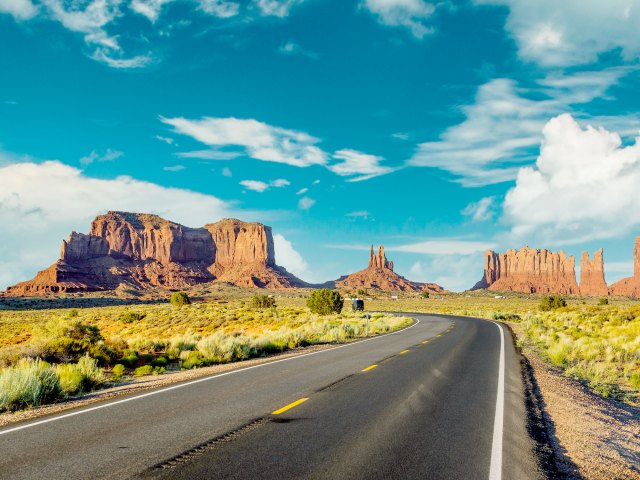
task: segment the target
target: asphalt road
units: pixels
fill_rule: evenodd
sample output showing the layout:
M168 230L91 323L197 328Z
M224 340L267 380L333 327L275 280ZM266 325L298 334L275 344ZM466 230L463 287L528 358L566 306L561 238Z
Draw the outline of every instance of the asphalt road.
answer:
M254 478L392 479L396 478L524 480L541 478L534 453L534 445L527 432L524 393L519 362L509 331L495 323L471 318L412 315L419 322L403 331L310 354L267 363L111 401L0 429L0 479L36 479L161 478L165 479Z

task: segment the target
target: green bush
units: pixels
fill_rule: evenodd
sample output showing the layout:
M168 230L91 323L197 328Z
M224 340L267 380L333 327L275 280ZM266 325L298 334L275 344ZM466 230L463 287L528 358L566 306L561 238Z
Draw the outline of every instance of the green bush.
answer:
M422 291L424 292L421 292L420 296L424 298L430 298L430 293L426 291Z
M191 303L190 299L186 293L184 292L176 292L172 294L170 301L171 304L177 307L181 307L185 305L190 305Z
M120 358L117 362L123 365L128 368L133 368L137 365L138 361L138 357L135 355L131 355Z
M609 303L609 302L608 298L604 297L602 298L600 298L598 302L598 305L608 305Z
M221 332L217 332L212 335L205 337L199 341L197 346L198 350L206 360L212 363L224 363L249 358L253 352L252 343L248 337L242 335L236 336L229 336L225 335Z
M117 364L113 367L112 371L111 381L119 381L123 376L125 372L125 366L121 364Z
M147 315L135 312L133 312L128 311L123 313L122 313L119 318L120 321L124 323L131 323L139 321L145 318L146 316Z
M154 367L150 365L147 365L136 368L134 371L134 376L140 376L149 375L153 373L154 369Z
M62 391L56 371L46 362L39 359L22 359L14 366L0 370L0 411L38 406L58 399L61 395Z
M540 310L545 311L549 311L558 309L567 306L565 298L560 295L547 295L542 298L539 306Z
M313 291L307 301L307 305L312 312L322 315L328 315L334 313L338 314L342 311L344 300L338 292L324 288Z
M198 351L184 351L180 353L181 365L182 369L189 369L198 368L208 365L204 358L202 354Z
M104 378L103 371L97 365L98 361L87 356L80 358L77 364L64 364L56 365L55 369L58 376L59 382L63 392L68 395L78 394L77 393L89 391L95 386L103 382Z
M150 364L151 365L155 367L165 367L168 365L169 361L167 357L163 356L161 356L151 361Z
M251 299L250 306L253 308L261 309L270 308L276 307L276 299L267 295L256 295Z
M108 358L109 353L103 342L103 338L97 326L83 323L78 320L53 320L48 322L36 336L35 342L39 347L44 358L59 363L66 363L76 361L81 357L87 354L94 356L103 355Z

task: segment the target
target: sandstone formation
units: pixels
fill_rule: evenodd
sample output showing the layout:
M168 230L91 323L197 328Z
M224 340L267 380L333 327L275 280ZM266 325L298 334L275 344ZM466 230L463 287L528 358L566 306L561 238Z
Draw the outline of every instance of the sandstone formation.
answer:
M611 285L608 292L612 295L628 296L635 297L640 297L640 236L635 238L634 251L634 273L632 277L625 278Z
M604 271L603 248L594 253L594 259L590 260L588 252L582 252L581 263L580 290L580 295L591 296L604 296L608 295L608 288L605 279Z
M548 293L575 294L579 293L579 288L576 282L574 256L567 257L564 252L552 252L545 249L541 250L525 247L519 250L509 250L505 253L500 254L490 250L485 252L485 258L484 277L471 290L486 288L493 291L511 291L529 293Z
M95 218L88 235L74 232L62 244L60 258L54 265L38 273L34 279L8 288L5 294L13 296L26 296L52 293L112 290L123 286L139 289L158 287L177 289L213 281L219 281L245 287L289 288L307 285L276 264L271 228L257 223L248 223L233 219L227 219L199 228L189 228L154 215L119 212L110 212Z
M399 275L393 271L393 262L387 260L383 246L380 246L376 254L372 244L370 252L369 266L366 269L350 275L341 277L334 284L339 288L364 289L377 289L389 291L426 291L432 293L443 293L444 289L440 286L434 283L426 283L426 284L410 281Z

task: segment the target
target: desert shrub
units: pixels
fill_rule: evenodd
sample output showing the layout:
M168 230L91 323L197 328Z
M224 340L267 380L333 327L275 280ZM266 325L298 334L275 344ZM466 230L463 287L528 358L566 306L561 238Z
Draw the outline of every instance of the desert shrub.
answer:
M516 321L521 321L521 317L519 315L511 313L494 312L491 316L493 320Z
M86 354L109 356L108 351L103 343L103 338L98 327L94 325L84 323L78 320L52 320L45 324L41 331L37 333L35 342L39 345L42 350L42 354L44 359L63 363L75 361Z
M128 311L124 312L120 315L119 320L123 323L130 323L137 322L145 318L146 316L147 315L136 312L135 312Z
M191 303L189 296L184 292L177 292L173 293L170 299L170 303L175 306L177 307L181 307L185 305L190 305Z
M138 361L138 356L136 355L129 355L121 358L117 360L117 363L121 364L128 368L133 368L137 365Z
M630 375L629 383L634 387L638 389L640 389L640 372L636 373L634 373Z
M170 344L170 349L176 349L180 352L185 351L190 351L195 349L200 337L196 335L192 334L183 335L177 336L171 339Z
M199 341L197 346L198 350L203 356L207 360L214 363L224 363L238 360L242 360L250 357L252 352L252 343L248 337L242 335L236 336L229 336L225 335L221 332L217 332L212 335L205 337Z
M357 293L360 296L364 296L366 294L365 290L361 289L359 289L358 288Z
M111 381L119 381L123 376L125 372L125 366L121 364L117 364L113 367L112 371Z
M146 365L136 368L134 371L134 376L140 376L149 375L153 373L154 371L154 367L150 365Z
M340 313L343 307L344 301L340 294L338 292L325 288L313 291L307 301L307 305L312 312L322 315L328 315L334 313Z
M199 368L208 365L204 358L202 354L198 351L184 351L180 353L181 368L187 369Z
M14 366L0 370L0 411L36 406L56 400L62 392L58 377L50 364L40 359L22 359Z
M598 305L608 305L609 303L609 302L608 298L604 297L602 298L600 298L598 302Z
M424 292L421 292L420 296L424 298L430 298L430 293L426 291L422 291Z
M55 368L62 390L65 394L70 395L85 391L89 391L95 386L103 382L104 378L103 371L97 365L97 360L84 355L76 364L59 364Z
M70 318L75 318L79 316L78 310L76 309L72 309L68 312L67 316Z
M250 306L253 308L262 309L276 307L276 299L267 295L256 295L251 298Z
M565 298L560 295L547 295L542 298L539 306L540 310L545 311L549 311L558 309L566 306L567 304Z
M163 356L162 356L155 359L150 362L150 365L154 367L165 367L168 365L169 361L167 357Z

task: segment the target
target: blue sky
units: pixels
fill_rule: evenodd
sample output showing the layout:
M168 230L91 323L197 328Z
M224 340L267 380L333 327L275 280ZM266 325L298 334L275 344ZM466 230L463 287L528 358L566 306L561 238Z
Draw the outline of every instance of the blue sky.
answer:
M434 3L423 0L0 0L0 283L0 288L27 278L56 260L60 243L71 230L86 231L93 216L111 209L152 212L194 227L228 216L264 222L274 228L277 261L307 281L325 281L365 267L369 243L384 244L398 272L413 280L434 281L457 291L471 286L482 274L483 250L524 247L562 249L574 255L604 247L608 282L632 274L633 238L640 233L640 146L636 145L639 123L640 0L484 0Z

